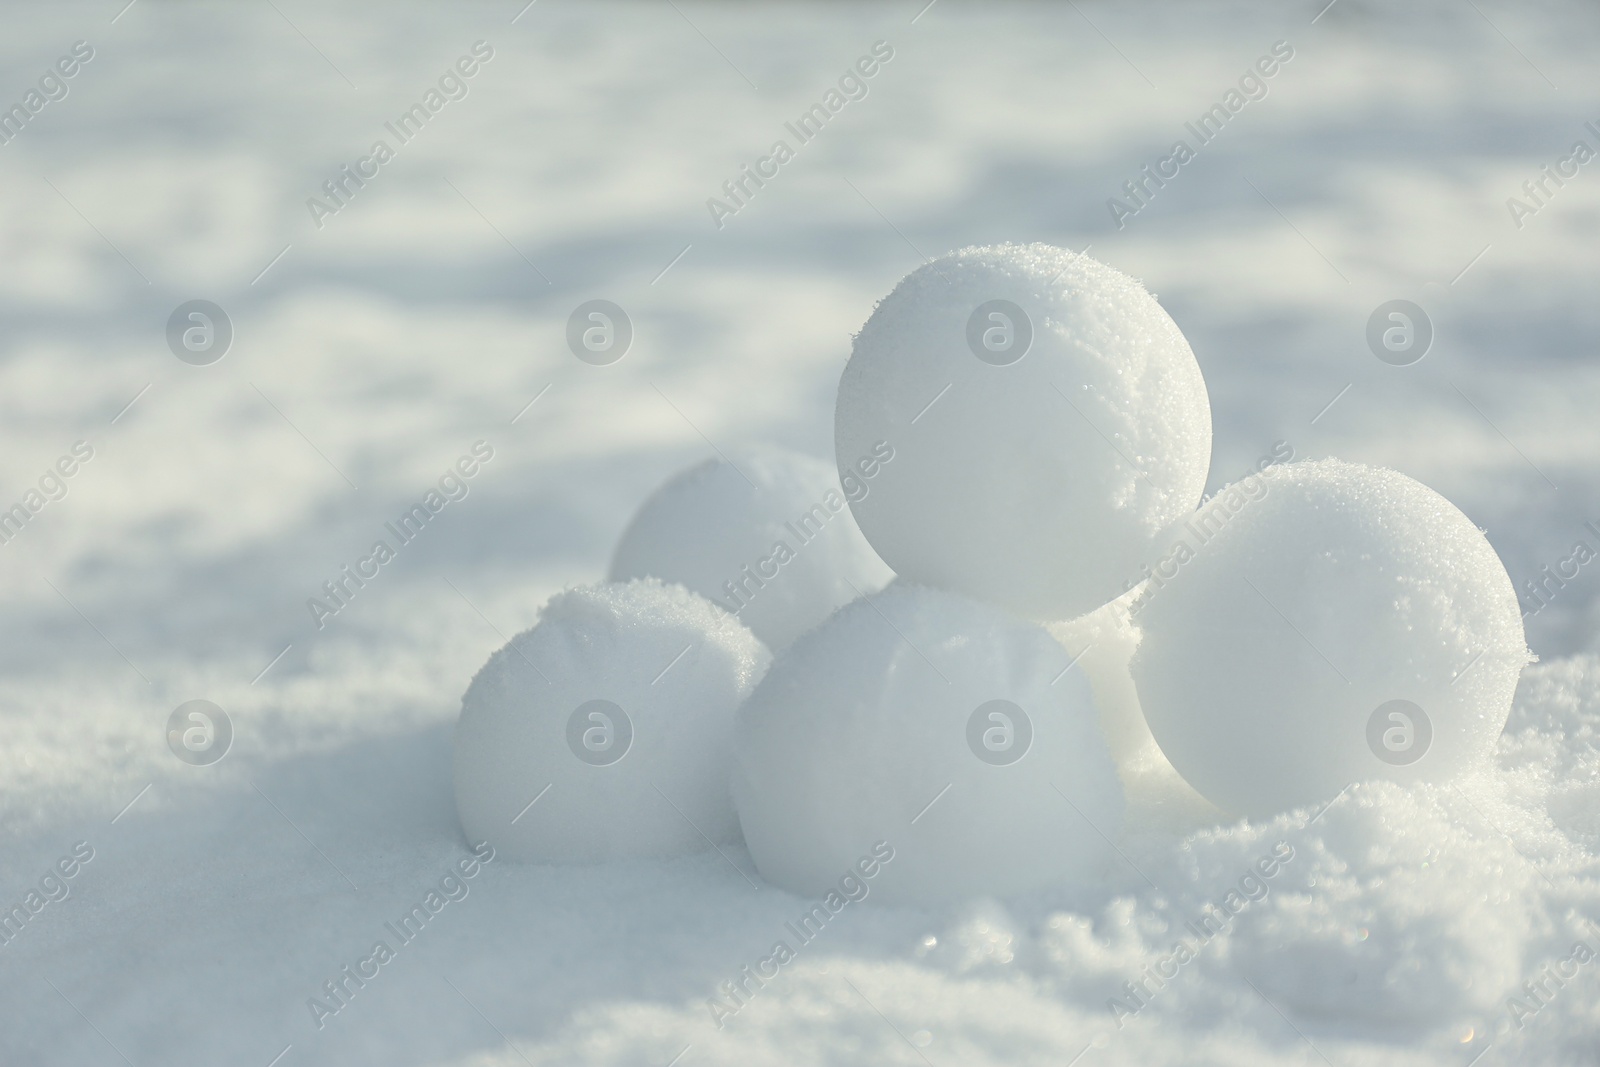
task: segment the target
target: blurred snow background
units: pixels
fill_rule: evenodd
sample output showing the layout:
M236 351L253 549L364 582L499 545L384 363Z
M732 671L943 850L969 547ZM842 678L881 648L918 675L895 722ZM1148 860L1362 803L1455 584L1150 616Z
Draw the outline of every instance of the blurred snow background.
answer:
M1600 964L1589 964L1522 1029L1500 1034L1505 1001L1600 919L1595 578L1588 566L1528 622L1535 653L1493 783L1476 792L1354 790L1324 816L1126 845L1139 868L1098 898L985 902L952 914L854 908L724 1031L711 1026L704 1000L767 950L802 901L748 882L715 852L661 865L549 870L496 863L320 1031L304 1004L465 854L449 791L449 731L470 675L563 584L598 579L630 511L665 475L721 446L767 439L827 456L836 377L871 306L924 257L976 242L1043 240L1082 249L1145 281L1185 331L1207 375L1216 426L1213 487L1275 447L1396 467L1440 490L1486 530L1519 587L1600 534L1600 366L1594 361L1600 269L1600 163L1588 164L1518 229L1505 203L1600 122L1600 11L1583 4L1300 2L1275 7L1141 3L611 4L193 4L117 1L0 8L0 103L11 104L80 39L96 56L0 153L0 507L10 507L80 438L96 455L0 554L0 898L15 903L80 839L96 856L0 953L0 1060L19 1063L311 1064L712 1063L1464 1063L1598 1062ZM1190 894L1214 897L1282 836L1299 857L1238 933L1119 1032L1104 1003L1166 945ZM320 632L304 604L480 438L496 451L470 489ZM895 59L721 231L704 205L880 39ZM495 57L338 215L315 227L304 203L481 39ZM1121 231L1105 204L1281 39L1295 58ZM1365 322L1376 305L1403 296L1428 308L1438 335L1422 363L1395 369L1366 350ZM591 368L565 350L566 315L595 296L628 309L637 339L620 364ZM238 735L221 764L188 768L166 749L166 716L193 697L227 708ZM167 315L195 297L223 305L237 336L220 364L191 368L166 350Z

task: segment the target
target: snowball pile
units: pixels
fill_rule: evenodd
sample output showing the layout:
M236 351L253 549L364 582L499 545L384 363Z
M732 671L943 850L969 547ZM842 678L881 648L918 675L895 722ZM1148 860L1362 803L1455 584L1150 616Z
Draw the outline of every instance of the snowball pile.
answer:
M1039 244L960 250L913 272L870 315L840 380L835 421L836 472L820 461L771 449L741 451L679 473L645 502L617 544L608 583L562 593L476 676L464 699L454 755L458 806L465 831L515 857L556 863L671 855L742 837L761 875L792 893L828 894L865 854L886 855L873 887L883 900L923 903L1106 880L1129 811L1158 809L1180 795L1238 816L1267 817L1331 799L1355 780L1446 781L1483 762L1503 729L1527 651L1515 596L1503 565L1479 529L1437 493L1397 473L1333 461L1285 464L1254 474L1201 503L1212 448L1209 402L1198 362L1175 324L1139 283L1085 256Z

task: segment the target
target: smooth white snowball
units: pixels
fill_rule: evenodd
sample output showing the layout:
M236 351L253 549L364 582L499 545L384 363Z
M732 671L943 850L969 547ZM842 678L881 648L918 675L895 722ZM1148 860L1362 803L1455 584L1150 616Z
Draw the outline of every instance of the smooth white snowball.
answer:
M559 593L543 608L539 623L493 654L465 693L455 736L454 775L458 814L470 841L487 840L510 858L550 862L596 862L617 858L677 855L737 837L737 823L728 790L734 712L765 670L770 658L764 646L733 617L685 589L651 580L606 584Z
M1530 659L1513 586L1493 547L1468 518L1432 489L1393 471L1327 460L1274 467L1218 492L1178 533L1156 568L1136 617L1144 635L1131 664L1142 707L1154 737L1177 770L1206 798L1234 813L1258 816L1330 799L1352 780L1446 781L1487 756L1504 728L1520 671Z
M858 595L878 590L893 576L861 535L845 497L872 494L882 465L874 464L874 477L853 476L841 487L840 477L822 460L770 447L731 453L731 462L710 459L674 476L644 503L625 531L615 551L609 579L616 581L648 576L679 583L735 613L770 648L781 649Z
M1115 599L1145 563L1161 530L1194 510L1202 492L1210 462L1211 422L1206 388L1193 352L1170 317L1138 282L1091 258L1042 244L963 249L912 272L880 303L858 336L839 388L835 426L836 459L842 473L885 440L897 455L869 496L851 504L861 529L886 563L903 577L996 603L1041 621L1073 618ZM1026 318L1001 309L979 308L994 300L1010 301ZM1031 332L1025 355L1008 365L995 365L1016 355Z
M1007 894L1100 875L1121 822L1124 798L1109 750L1101 735L1087 679L1044 628L954 594L897 581L881 593L848 605L781 655L739 713L733 794L748 847L763 877L797 894L824 894L878 841L895 850L873 884L874 895L890 901L931 902L985 894Z

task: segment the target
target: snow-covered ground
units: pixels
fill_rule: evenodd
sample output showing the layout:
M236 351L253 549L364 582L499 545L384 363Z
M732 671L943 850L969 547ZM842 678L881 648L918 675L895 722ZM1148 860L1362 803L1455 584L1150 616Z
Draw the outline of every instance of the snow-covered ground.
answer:
M1578 942L1600 951L1600 584L1574 545L1600 550L1599 162L1525 194L1581 140L1600 149L1600 16L1587 4L1334 2L1261 7L1142 3L638 4L195 4L116 0L0 10L0 107L19 101L82 40L91 50L0 150L0 509L38 490L52 498L0 550L0 904L41 903L0 952L0 1062L23 1064L986 1064L1567 1064L1600 1062L1600 961L1575 958ZM1325 811L1233 825L1149 797L1105 886L929 910L853 903L719 1029L707 1007L811 905L763 883L740 847L664 862L556 869L495 860L447 883L448 903L332 1016L307 1008L405 914L471 857L452 806L450 732L472 673L563 585L599 579L631 510L666 475L720 447L767 440L828 456L835 386L854 332L902 274L944 250L1008 239L1081 248L1145 282L1186 333L1205 372L1215 417L1214 488L1278 448L1394 467L1438 489L1487 531L1523 597L1533 651L1494 773L1454 788L1356 787ZM493 450L467 488L320 629L306 605L481 440ZM719 227L706 204L881 41L893 52L852 100ZM1279 42L1293 57L1119 230L1107 206ZM1437 330L1430 354L1408 368L1380 363L1364 339L1373 308L1401 297L1423 305ZM636 337L620 363L592 367L566 351L568 313L595 297L626 308ZM226 708L236 735L220 763L187 766L167 747L167 716L193 698ZM194 298L220 304L235 330L224 360L192 367L168 351L167 317ZM1260 896L1181 967L1169 961L1184 924L1275 855ZM402 143L385 126L467 67L421 132ZM370 174L335 214L306 206L347 163ZM1145 1006L1119 1024L1108 1002L1142 979ZM1574 574L1541 603L1524 590L1548 566ZM381 137L394 158L363 165Z

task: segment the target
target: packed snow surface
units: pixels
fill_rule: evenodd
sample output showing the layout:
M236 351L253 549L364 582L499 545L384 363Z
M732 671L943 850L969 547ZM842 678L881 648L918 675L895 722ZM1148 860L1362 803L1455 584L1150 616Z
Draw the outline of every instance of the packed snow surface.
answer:
M879 303L857 337L840 382L835 419L836 458L842 474L886 441L897 456L874 493L850 503L862 530L888 566L907 579L995 602L1033 618L1052 620L1078 616L1113 600L1145 561L1158 533L1198 504L1211 460L1211 416L1205 382L1190 346L1170 316L1137 281L1090 257L1042 244L966 248L916 269Z
M738 836L729 793L734 712L768 666L769 652L742 624L700 596L650 578L575 589L556 596L543 608L539 623L494 653L467 689L455 734L453 763L457 810L469 841L488 841L506 858L551 862L588 862L686 853Z
M1262 817L1331 798L1350 782L1367 779L1447 782L1488 758L1505 725L1520 672L1529 660L1518 604L1504 566L1484 535L1454 505L1429 488L1397 472L1331 460L1272 465L1222 489L1175 532L1136 606L1142 638L1132 662L1133 678L1148 725L1164 754L1191 785L1225 810Z
M678 583L734 612L770 648L781 649L858 595L879 590L892 575L862 537L846 502L869 495L883 463L875 456L864 471L849 471L842 481L826 461L771 447L742 449L701 462L673 476L645 501L622 535L613 556L610 579L619 580L649 576Z

